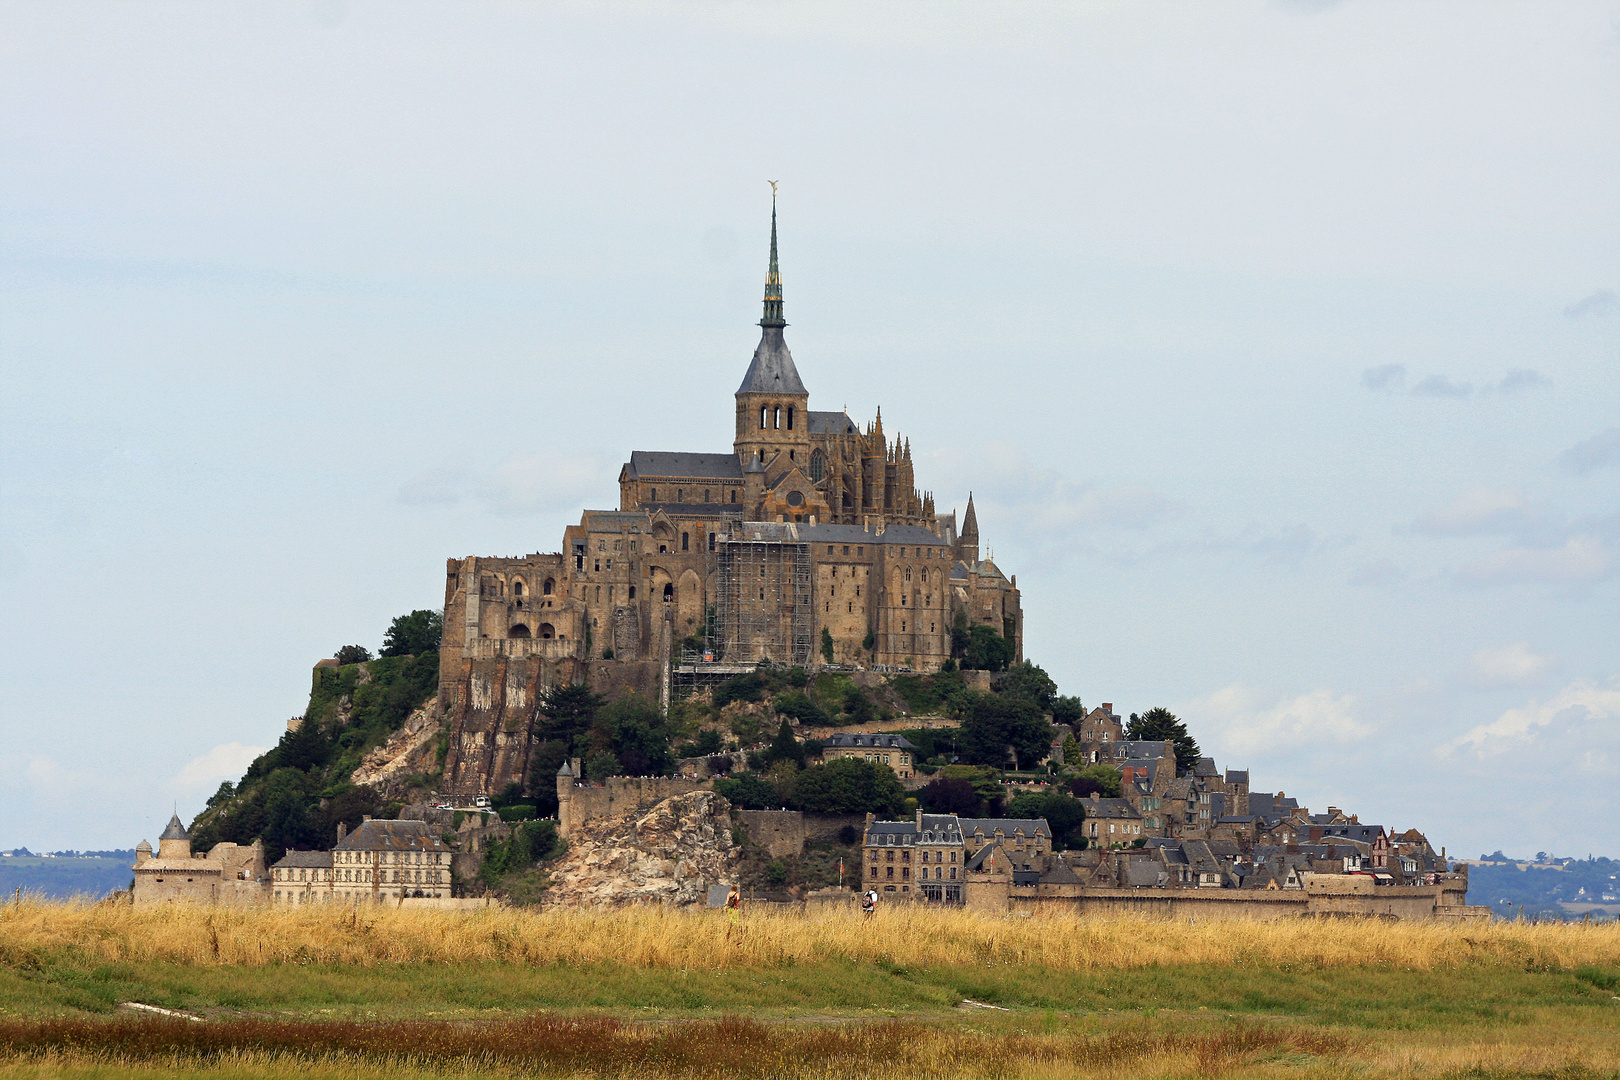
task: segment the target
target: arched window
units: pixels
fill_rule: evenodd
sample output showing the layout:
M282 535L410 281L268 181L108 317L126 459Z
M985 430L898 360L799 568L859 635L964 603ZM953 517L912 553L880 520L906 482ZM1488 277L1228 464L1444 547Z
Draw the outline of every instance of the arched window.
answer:
M542 623L539 627L538 636L542 639L551 639L556 635L552 624L546 623Z
M628 599L632 601L636 599L636 586L631 584L628 588Z
M688 532L682 532L681 537L681 548L683 552L690 551L690 537Z
M521 598L524 593L524 585L521 579L513 581L513 593L514 597Z
M531 638L531 633L529 629L526 625L519 623L510 627L508 634L508 638L521 639Z
M768 428L768 415L769 411L768 407L762 406L760 412L760 427L762 430Z
M773 406L772 427L775 429L781 429L781 406Z
M825 477L825 456L821 450L817 449L812 454L809 465L811 480L819 482Z
M662 598L664 603L672 603L674 599L674 587L672 583L666 583L663 588Z
M554 579L548 578L543 583L542 591L544 595L552 595L555 587Z
M786 426L788 430L793 430L794 426L795 412L795 408L791 405L787 407L787 422Z
M656 502L658 498L656 486L649 489L649 501Z
M729 501L733 504L737 502L737 492L734 488L730 492L730 499Z

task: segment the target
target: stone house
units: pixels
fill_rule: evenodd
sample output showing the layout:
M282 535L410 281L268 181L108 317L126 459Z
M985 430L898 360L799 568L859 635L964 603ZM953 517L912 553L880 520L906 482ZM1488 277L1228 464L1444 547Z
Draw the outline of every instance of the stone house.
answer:
M890 767L902 781L914 777L914 755L917 747L902 735L890 733L841 733L830 736L821 752L823 762L849 757Z
M1083 833L1093 846L1104 848L1127 845L1147 837L1143 830L1142 816L1126 798L1103 798L1093 792L1084 802L1086 819L1083 824Z
M1043 870L1051 849L1050 829L1045 819L966 819L951 815L935 815L918 812L912 821L878 821L869 814L863 842L863 887L913 898L956 903L964 901L963 885L969 864L985 867L992 848L1000 852L1006 873Z
M375 902L413 898L450 898L452 849L422 820L383 821L367 819L351 833L340 837L331 852L289 852L272 867L272 902L282 904L321 902Z

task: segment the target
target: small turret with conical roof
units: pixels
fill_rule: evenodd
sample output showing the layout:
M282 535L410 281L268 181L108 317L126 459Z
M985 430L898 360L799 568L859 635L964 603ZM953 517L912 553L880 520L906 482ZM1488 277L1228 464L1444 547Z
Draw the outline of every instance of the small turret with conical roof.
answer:
M192 858L190 836L176 812L160 836L158 857L162 859L188 859Z

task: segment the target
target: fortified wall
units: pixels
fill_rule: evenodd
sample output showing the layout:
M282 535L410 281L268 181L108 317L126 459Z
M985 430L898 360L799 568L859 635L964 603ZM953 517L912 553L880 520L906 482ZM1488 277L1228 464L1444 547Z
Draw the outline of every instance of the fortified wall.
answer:
M563 766L556 779L558 806L558 834L564 837L572 835L588 822L606 821L629 817L666 799L696 791L713 790L713 781L677 777L609 777L602 785L575 781L581 770L578 758Z
M1490 908L1465 905L1466 880L1446 881L1430 886L1378 886L1371 877L1356 875L1307 875L1302 890L1243 890L1180 888L1094 888L1076 885L1015 886L1001 874L966 881L965 906L988 913L1065 914L1104 917L1124 915L1145 915L1169 919L1266 920L1290 917L1374 917L1414 921L1489 921Z

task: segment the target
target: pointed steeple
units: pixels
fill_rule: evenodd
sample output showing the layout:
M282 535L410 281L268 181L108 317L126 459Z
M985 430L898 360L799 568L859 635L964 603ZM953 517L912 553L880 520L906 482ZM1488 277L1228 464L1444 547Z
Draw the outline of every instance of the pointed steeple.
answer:
M782 285L778 266L775 195L773 186L773 201L769 269L765 286L764 315L759 324L763 330L760 342L737 394L762 393L777 395L807 395L784 339L783 328L787 325L783 317ZM739 439L743 431L739 427Z
M979 534L974 503L971 491L959 535L963 541L972 540L976 546L979 539Z
M784 317L782 284L778 263L777 225L776 218L776 184L772 182L773 187L769 265L765 286L761 327L782 327L786 325Z

